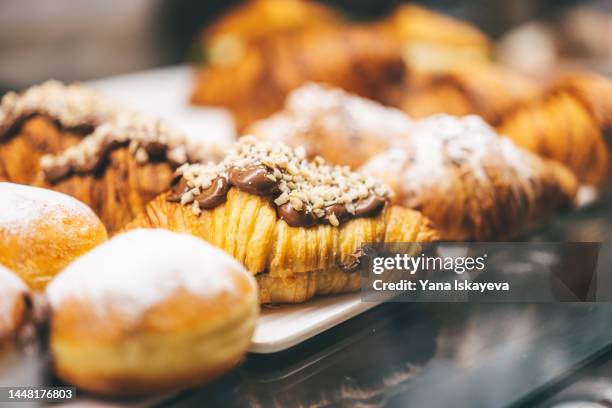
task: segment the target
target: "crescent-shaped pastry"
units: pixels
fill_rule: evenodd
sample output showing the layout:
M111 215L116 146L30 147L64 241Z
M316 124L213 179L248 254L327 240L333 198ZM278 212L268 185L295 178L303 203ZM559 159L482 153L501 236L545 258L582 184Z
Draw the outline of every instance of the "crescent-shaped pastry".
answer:
M12 270L32 288L39 290L44 288L50 279L75 259L107 239L107 233L102 223L90 208L70 196L49 190L16 184L0 182L0 263Z
M413 133L403 146L393 148L373 158L362 167L361 171L384 179L395 191L395 203L420 210L435 223L443 238L447 240L502 240L514 237L534 223L565 209L571 208L577 187L577 181L570 171L558 163L541 158L514 145L511 140L498 136L493 129L476 116L456 117L441 115L415 122Z
M582 183L596 187L600 187L610 182L610 148L612 141L612 81L593 74L573 74L561 78L536 100L522 105L507 114L498 128L499 132L512 138L515 143L538 154L561 162L573 171Z
M131 396L179 390L202 384L232 368L241 360L249 346L259 309L256 286L253 278L240 264L223 252L192 236L161 230L139 230L117 236L75 261L52 281L46 290L51 309L50 346L55 371L61 379L84 390L108 396Z
M178 169L173 189L153 200L128 228L149 227L191 233L223 249L241 262L255 275L259 285L261 302L302 302L318 294L339 293L359 289L359 274L356 270L361 247L365 243L388 242L430 242L438 237L429 220L417 212L389 205L390 192L387 187L376 180L350 171L346 168L329 166L320 157L312 162L307 160L303 149L292 149L283 144L263 142L251 137L242 137L234 152L218 165L187 165Z
M347 165L355 169L371 157L407 137L412 127L412 120L400 110L383 106L376 102L347 93L340 89L313 83L309 83L291 92L287 98L284 110L266 119L255 122L247 128L246 133L273 142L282 142L294 147L303 146L309 159L319 155L332 164Z

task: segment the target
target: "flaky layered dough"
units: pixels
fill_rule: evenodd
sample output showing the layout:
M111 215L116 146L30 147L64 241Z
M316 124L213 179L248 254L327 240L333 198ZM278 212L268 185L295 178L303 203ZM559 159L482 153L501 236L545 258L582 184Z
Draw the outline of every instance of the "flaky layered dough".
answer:
M165 161L153 161L145 163L138 163L127 147L122 147L110 153L106 163L98 172L81 174L73 174L55 183L45 181L41 173L34 184L70 195L90 206L103 222L111 235L131 220L144 209L145 205L156 196L168 188L175 168Z
M309 228L292 227L278 218L274 207L268 199L231 188L225 203L196 217L189 207L166 201L166 194L157 197L146 208L127 228L166 228L174 231L190 233L207 241L224 250L241 262L258 278L261 302L301 302L315 295L337 293L356 290L358 286L355 275L342 269L343 265L347 269L355 259L355 254L362 244L378 242L429 242L438 238L429 220L417 212L399 207L386 207L380 215L372 218L355 218L338 227L319 225Z
M575 173L581 182L595 186L600 186L609 183L610 167L610 140L612 129L612 82L604 78L593 75L579 74L563 78L537 100L519 107L506 115L498 129L500 133L509 136L519 145L536 153L563 163Z
M191 100L196 104L225 106L232 112L239 132L254 121L268 116L281 108L289 91L309 81L320 81L377 100L385 99L389 88L399 85L403 79L404 67L399 46L392 39L362 27L348 27L342 26L322 30L308 31L285 36L261 39L257 44L245 49L240 59L233 64L222 66L206 66L199 69L196 87L193 92Z
M43 155L60 153L69 147L78 144L84 136L83 132L66 130L57 125L52 119L44 116L37 116L24 120L21 125L16 127L15 132L5 140L0 139L0 181L7 181L22 184L33 184L39 176L40 159Z

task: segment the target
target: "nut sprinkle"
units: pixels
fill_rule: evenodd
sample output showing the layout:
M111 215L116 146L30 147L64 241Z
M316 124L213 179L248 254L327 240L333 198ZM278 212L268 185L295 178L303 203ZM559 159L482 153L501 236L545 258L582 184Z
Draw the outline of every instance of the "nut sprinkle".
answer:
M168 199L186 205L191 205L197 216L201 209L212 208L201 203L211 202L211 197L226 194L230 184L249 193L264 196L269 196L277 208L279 217L292 226L308 227L324 221L336 227L351 218L373 216L380 211L391 196L391 191L387 186L376 179L350 170L347 166L331 166L318 156L312 161L307 160L304 149L300 147L293 149L283 144L261 141L252 136L246 136L241 138L234 148L220 164L185 164L178 169L173 191ZM219 188L219 179L224 180L226 188ZM223 201L213 200L217 205Z

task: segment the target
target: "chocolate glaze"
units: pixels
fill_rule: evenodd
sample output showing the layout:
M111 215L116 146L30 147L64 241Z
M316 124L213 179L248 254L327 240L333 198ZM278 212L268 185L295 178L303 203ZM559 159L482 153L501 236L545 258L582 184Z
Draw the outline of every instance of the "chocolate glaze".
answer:
M230 185L227 179L223 177L217 177L209 188L201 192L195 199L198 203L200 209L211 209L221 204L226 201L227 195Z
M269 172L265 166L261 165L252 165L242 168L234 167L229 170L229 179L232 184L244 191L255 195L264 196L272 195L278 191L278 187L277 182L268 178Z
M222 176L217 177L209 188L205 190L195 199L200 209L211 209L225 202L230 187L234 186L241 190L254 195L272 197L279 193L278 182L268 177L271 173L265 165L252 165L242 168L234 167L229 170L229 179ZM366 199L357 201L355 205L355 213L351 214L344 204L335 204L325 208L326 217L319 218L309 210L297 210L288 202L277 207L278 217L293 227L310 227L315 225L319 222L329 223L328 217L333 214L340 224L344 223L355 217L369 217L374 216L380 212L387 202L385 198L377 196L372 196ZM173 179L171 191L166 200L173 202L180 202L182 194L188 190L186 181L180 173Z
M283 220L289 225L293 227L309 227L314 226L317 222L317 218L312 212L306 211L299 211L294 208L290 203L286 203L278 207L278 213L279 217Z
M355 205L355 217L365 217L372 216L378 213L385 205L387 201L383 198L378 196L371 196L365 199L359 201Z
M170 192L166 199L167 201L172 202L180 202L182 194L186 191L187 187L187 180L181 176L183 175L177 174L179 175L175 175L171 182L171 187Z

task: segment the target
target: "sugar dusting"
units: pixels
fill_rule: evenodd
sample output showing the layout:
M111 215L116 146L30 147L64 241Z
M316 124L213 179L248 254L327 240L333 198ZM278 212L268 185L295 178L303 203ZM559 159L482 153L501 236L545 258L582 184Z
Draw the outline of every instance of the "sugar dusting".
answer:
M16 275L0 264L0 339L5 335L4 330L10 330L13 324L12 317L16 303L19 297L29 292L24 282Z
M242 271L255 287L255 282L240 264L224 252L191 235L181 234L159 229L147 230L141 229L119 235L76 260L52 281L47 288L47 292L51 306L56 309L67 299L82 299L95 307L98 312L103 315L111 305L114 311L119 311L128 319L136 319L153 306L166 299L178 290L183 289L200 296L211 297L223 292L238 296L231 275L232 271Z
M530 164L534 159L533 155L517 147L511 140L500 136L478 116L472 115L461 117L446 115L436 115L416 122L414 128L404 146L393 148L375 157L363 166L363 171L375 174L402 174L398 189L418 195L431 186L440 187L452 182L453 178L451 173L460 168L464 174L468 174L484 183L488 181L488 170L495 168L501 171L509 170L525 178L533 178L533 169Z
M8 235L23 236L30 233L34 233L33 226L37 223L55 224L60 229L68 218L81 217L91 220L91 225L99 222L96 216L91 209L81 202L67 195L50 190L6 182L0 182L0 231Z

